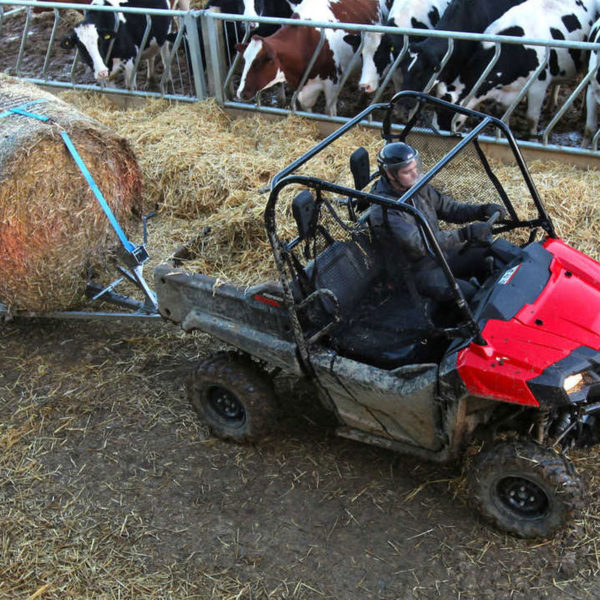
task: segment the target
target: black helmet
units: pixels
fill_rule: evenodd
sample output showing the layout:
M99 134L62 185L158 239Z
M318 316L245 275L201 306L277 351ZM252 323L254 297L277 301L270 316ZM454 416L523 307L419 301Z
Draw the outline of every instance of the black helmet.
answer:
M379 168L382 173L389 171L394 171L407 165L413 160L419 160L419 153L414 148L407 144L400 142L394 142L384 146L379 152L377 156L377 161Z

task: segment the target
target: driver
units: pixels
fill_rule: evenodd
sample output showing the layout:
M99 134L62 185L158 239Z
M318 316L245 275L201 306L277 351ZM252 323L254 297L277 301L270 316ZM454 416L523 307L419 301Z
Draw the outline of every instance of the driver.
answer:
M506 214L504 207L497 204L478 204L460 203L441 193L430 185L426 185L406 202L419 210L428 222L463 293L467 299L471 298L477 289L476 283L468 278L481 276L483 280L489 273L485 257L491 238L491 224L483 222L499 211L503 219ZM417 288L421 294L442 302L451 300L453 295L442 269L427 248L425 238L422 234L415 218L408 213L373 205L369 219L372 228L379 239L383 241L386 259L398 262L396 250L400 250L414 274ZM381 176L370 192L397 200L421 178L421 163L419 154L413 147L400 142L386 144L378 153L377 160ZM453 224L469 224L458 230L440 230L438 218Z

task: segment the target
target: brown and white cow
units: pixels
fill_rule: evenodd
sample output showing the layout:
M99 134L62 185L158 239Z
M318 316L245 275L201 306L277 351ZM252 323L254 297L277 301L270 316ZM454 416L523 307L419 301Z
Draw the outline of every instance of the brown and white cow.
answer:
M243 53L245 64L237 94L238 99L249 100L260 91L279 83L287 83L293 91L297 89L319 43L320 33L317 29L306 26L285 26L269 37L253 36L248 44L238 44L238 50ZM336 115L336 100L340 77L350 62L354 53L353 45L344 39L349 33L343 30L325 29L325 42L305 84L297 95L300 105L307 110L312 109L322 91L325 95L327 112L331 115ZM305 20L339 23L376 24L381 23L382 9L379 0L303 0L296 8L293 17Z

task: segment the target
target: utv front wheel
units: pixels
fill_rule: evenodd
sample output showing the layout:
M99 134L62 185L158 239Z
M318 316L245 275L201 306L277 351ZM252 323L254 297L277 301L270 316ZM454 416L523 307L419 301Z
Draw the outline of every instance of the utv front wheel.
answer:
M567 524L573 514L582 504L582 483L569 460L549 449L532 442L513 441L497 443L482 452L475 458L469 474L469 485L474 503L483 516L498 528L524 538L549 537Z
M199 363L188 382L187 391L190 402L202 421L219 437L240 442L256 441L264 436L271 428L275 420L275 396L271 380L248 358L232 352L221 352Z

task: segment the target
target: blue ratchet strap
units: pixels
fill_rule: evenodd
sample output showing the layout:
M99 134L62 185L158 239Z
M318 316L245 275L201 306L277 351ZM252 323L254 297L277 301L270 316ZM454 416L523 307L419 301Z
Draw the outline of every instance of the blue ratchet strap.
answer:
M98 187L67 133L62 129L60 133L64 142L95 196L122 244L126 251L132 253L136 248L134 244L128 240L114 214Z
M67 133L61 128L60 134L66 146L89 186L107 217L125 250L137 258L143 258L143 254L139 257L136 251L136 247L127 237L123 231L113 212L101 192ZM49 117L26 111L25 109L34 104L46 101L43 99L39 99L19 106L0 113L0 118L15 114L30 117L45 122L52 121Z

